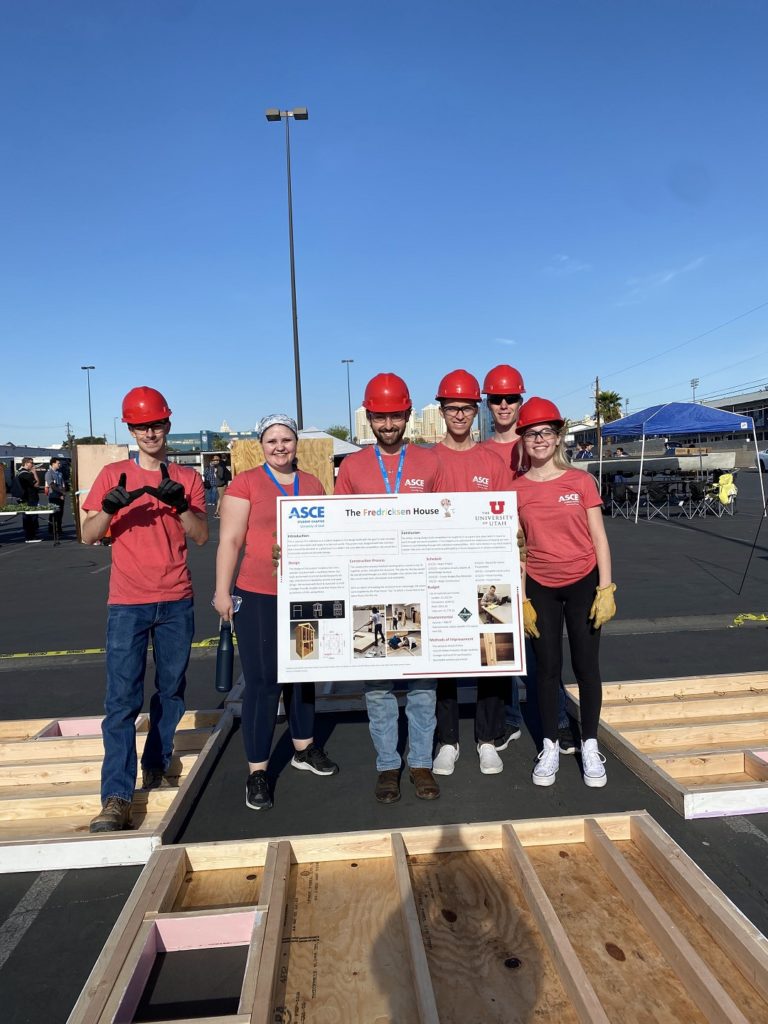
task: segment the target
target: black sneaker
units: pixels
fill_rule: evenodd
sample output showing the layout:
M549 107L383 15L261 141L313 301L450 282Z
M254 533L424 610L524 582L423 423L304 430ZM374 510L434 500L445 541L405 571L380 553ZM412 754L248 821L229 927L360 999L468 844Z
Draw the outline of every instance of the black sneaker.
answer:
M520 727L513 725L507 725L504 733L502 737L498 738L494 741L494 746L496 751L501 751L506 750L510 742L517 740L521 737L521 731Z
M569 723L558 727L558 741L560 752L564 754L573 754L576 750L576 743Z
M166 778L162 769L150 769L142 768L142 790L150 790L163 787L168 787L169 783Z
M313 744L303 751L295 751L291 764L294 768L311 771L317 775L326 776L335 775L339 770L339 766L330 760L322 748Z
M269 809L273 808L273 801L271 795L266 771L262 770L257 770L249 775L246 786L246 806L254 810Z

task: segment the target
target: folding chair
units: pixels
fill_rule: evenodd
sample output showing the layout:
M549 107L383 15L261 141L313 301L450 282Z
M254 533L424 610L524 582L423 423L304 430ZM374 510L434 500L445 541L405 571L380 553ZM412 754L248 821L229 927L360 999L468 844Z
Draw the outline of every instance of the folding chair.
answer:
M649 521L657 516L667 520L669 519L669 493L668 489L657 484L649 487L647 492L646 505L646 516Z
M695 516L704 517L708 508L704 489L698 484L691 482L689 496L678 503L682 514L689 520Z
M628 490L626 484L620 483L614 485L612 489L610 510L612 519L618 516L628 519L630 516L630 503Z

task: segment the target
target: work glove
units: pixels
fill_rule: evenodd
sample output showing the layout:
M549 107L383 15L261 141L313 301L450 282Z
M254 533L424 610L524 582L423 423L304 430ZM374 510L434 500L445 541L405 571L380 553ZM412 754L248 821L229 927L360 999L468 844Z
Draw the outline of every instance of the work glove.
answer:
M272 575L277 576L281 558L281 546L275 542L272 546L272 562L273 568ZM273 534L273 538L276 538L276 530Z
M589 613L589 619L592 620L594 628L598 629L604 624L612 619L616 613L616 605L613 595L616 590L616 585L612 583L603 588L597 587L594 600Z
M122 473L119 478L118 485L105 494L102 500L102 510L111 516L115 514L121 509L126 507L139 497L145 493L145 486L131 491L126 490L126 474Z
M523 600L523 622L525 635L530 638L539 638L540 634L536 625L537 619L537 614L530 599Z
M527 556L527 548L526 539L522 527L519 527L517 533L517 543L519 554L520 563L525 563Z
M183 485L171 479L166 464L161 462L161 482L158 488L149 486L145 487L146 492L152 495L162 502L168 505L181 515L189 509Z

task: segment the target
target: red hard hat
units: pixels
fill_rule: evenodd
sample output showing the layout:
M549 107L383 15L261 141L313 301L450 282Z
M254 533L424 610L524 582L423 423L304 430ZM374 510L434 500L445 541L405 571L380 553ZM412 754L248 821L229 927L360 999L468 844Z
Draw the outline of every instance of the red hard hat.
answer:
M411 409L412 404L408 388L404 380L395 373L379 373L371 379L366 386L363 407L370 412L381 413L405 412Z
M129 424L142 424L171 417L171 411L164 397L159 391L147 386L140 386L132 389L125 395L122 405L122 422Z
M501 364L488 371L483 384L483 394L491 395L524 394L525 390L523 379L519 371L515 368L507 364Z
M479 402L481 398L479 383L475 377L467 371L462 369L457 369L445 375L439 384L436 399L462 399Z
M531 426L544 423L558 424L558 429L563 427L564 420L557 406L551 401L538 397L531 397L521 407L516 426L516 431L519 435L526 429Z

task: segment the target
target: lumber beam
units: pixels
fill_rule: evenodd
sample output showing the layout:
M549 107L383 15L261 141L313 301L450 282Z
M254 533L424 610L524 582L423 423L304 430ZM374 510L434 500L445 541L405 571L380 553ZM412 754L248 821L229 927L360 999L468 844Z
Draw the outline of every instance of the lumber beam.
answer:
M402 922L409 954L409 960L419 1014L419 1024L439 1024L439 1016L416 906L403 838L401 834L392 832L391 839L393 868L399 896Z
M291 846L289 841L269 842L259 901L267 906L262 936L255 928L247 963L252 970L246 972L242 990L249 998L252 991L253 997L250 1006L246 1006L241 995L241 1005L250 1015L250 1024L271 1024L273 1017L273 1001L280 960L288 883L290 875L291 855ZM259 956L256 962L257 951Z

